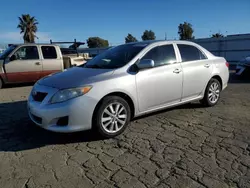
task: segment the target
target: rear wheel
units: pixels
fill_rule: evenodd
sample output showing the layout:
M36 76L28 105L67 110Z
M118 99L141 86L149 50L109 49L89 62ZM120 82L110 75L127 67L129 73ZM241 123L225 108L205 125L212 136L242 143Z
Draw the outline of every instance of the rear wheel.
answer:
M209 82L205 91L204 97L201 101L202 104L208 107L209 107L213 106L217 104L219 100L221 91L221 86L220 82L216 79L212 78Z
M116 136L122 133L125 129L130 121L131 115L131 113L130 108L128 104L123 98L116 96L106 96L102 101L100 105L98 106L93 119L93 125L102 136L106 138L111 138Z

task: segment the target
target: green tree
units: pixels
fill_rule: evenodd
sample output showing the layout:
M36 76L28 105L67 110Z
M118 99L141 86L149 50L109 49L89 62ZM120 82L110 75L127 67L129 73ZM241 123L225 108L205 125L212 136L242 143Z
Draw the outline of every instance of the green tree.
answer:
M223 38L224 36L224 35L220 33L216 33L211 35L213 36L210 38Z
M19 19L19 23L17 27L18 28L21 30L20 33L21 34L23 34L23 37L24 43L34 43L35 41L37 29L38 22L36 18L34 17L32 17L28 14L24 14L20 17L18 17Z
M150 40L155 40L156 38L155 33L151 30L145 30L142 36L141 37L143 41Z
M136 42L138 41L133 35L129 33L127 36L126 38L125 36L125 43Z
M108 40L103 39L98 37L89 37L87 41L88 47L91 48L107 47L109 46L109 44Z
M194 31L191 24L187 22L182 23L184 24L179 24L178 28L178 32L180 40L185 40L194 39L193 33Z

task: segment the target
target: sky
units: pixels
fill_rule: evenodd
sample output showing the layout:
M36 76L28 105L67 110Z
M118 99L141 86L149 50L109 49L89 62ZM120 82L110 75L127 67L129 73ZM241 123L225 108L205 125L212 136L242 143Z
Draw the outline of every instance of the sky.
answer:
M23 42L22 37L17 29L18 21L18 16L25 14L29 14L36 17L39 23L37 36L39 37L39 42L47 42L51 39L54 41L72 41L76 38L79 41L85 41L89 37L97 36L109 40L110 45L116 45L124 43L124 39L128 33L132 33L139 41L143 32L150 29L154 31L157 39L164 39L166 34L168 39L178 39L178 25L185 21L190 22L193 26L195 38L201 38L208 37L213 33L220 32L225 35L246 33L250 33L250 0L70 0L27 0L23 1L17 0L5 0L0 3L1 10L0 13L0 43Z

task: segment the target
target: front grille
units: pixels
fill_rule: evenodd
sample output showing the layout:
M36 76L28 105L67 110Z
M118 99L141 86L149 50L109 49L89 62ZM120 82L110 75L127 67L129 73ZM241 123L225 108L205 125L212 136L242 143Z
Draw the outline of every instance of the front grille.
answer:
M33 91L32 96L35 101L42 102L47 95L49 93L38 92L34 92Z

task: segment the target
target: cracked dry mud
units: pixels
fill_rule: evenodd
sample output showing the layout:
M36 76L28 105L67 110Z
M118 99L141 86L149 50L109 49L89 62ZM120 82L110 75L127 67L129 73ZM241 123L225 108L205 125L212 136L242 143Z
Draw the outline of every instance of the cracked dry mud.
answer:
M58 134L49 132L35 126L28 118L26 110L26 98L32 87L7 88L0 91L0 188L20 188L79 187L99 187L113 187L144 188L149 187L168 188L181 187L204 188L250 188L250 84L230 84L224 92L218 105L211 108L203 108L197 103L188 104L180 107L167 110L145 117L134 120L123 134L114 139L101 140L91 131L72 134Z

